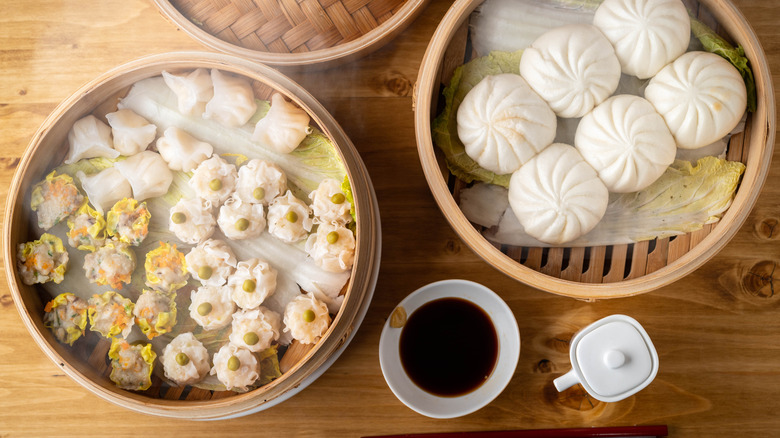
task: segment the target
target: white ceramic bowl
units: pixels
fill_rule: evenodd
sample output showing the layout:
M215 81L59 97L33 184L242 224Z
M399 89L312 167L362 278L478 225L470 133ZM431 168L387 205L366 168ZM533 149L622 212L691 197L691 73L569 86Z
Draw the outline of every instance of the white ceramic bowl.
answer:
M482 285L467 280L445 280L426 285L412 293L399 303L397 307L402 307L409 318L417 308L429 302L442 298L461 298L476 304L490 316L498 337L499 351L497 361L493 371L486 382L475 390L461 396L449 397L437 396L418 387L409 377L405 371L400 360L399 343L403 328L391 328L391 317L386 321L380 338L379 349L380 364L385 380L394 394L406 405L413 410L423 415L434 418L454 418L474 412L490 403L503 391L513 377L520 351L520 337L517 322L510 308L496 293Z

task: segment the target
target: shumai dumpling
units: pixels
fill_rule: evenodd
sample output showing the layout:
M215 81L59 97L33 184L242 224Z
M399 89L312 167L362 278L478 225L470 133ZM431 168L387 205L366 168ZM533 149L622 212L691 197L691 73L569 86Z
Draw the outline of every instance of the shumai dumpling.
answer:
M598 29L589 24L573 24L555 28L545 33L535 40L531 46L524 51L520 63L520 73L534 91L542 97L559 117L570 118L582 117L612 94L618 86L621 74L620 64L610 43Z
M679 149L696 149L713 143L729 133L740 121L746 109L747 95L744 81L736 69L729 62L717 55L706 52L695 51L686 53L664 68L650 81L645 91L645 98L650 101L657 111L664 119L676 141Z
M238 170L238 179L236 185L236 194L244 203L259 203L265 205L270 204L276 197L284 194L287 190L287 177L283 170L276 164L266 161L258 159L253 159L242 165Z
M235 270L237 262L236 257L231 248L224 241L216 239L208 239L191 249L185 256L186 266L193 278L200 281L203 286L220 286L224 285Z
M221 347L219 351L213 355L213 367L210 372L211 375L216 375L218 379L227 389L242 392L248 390L251 385L259 378L260 366L258 359L251 351L245 348L237 346L231 342Z
M216 221L212 213L212 206L210 201L196 197L192 198L182 198L170 209L169 226L169 230L173 232L176 237L184 243L197 244L212 236L215 230L216 225Z
M575 146L584 158L595 170L610 192L619 193L635 192L648 186L660 177L674 160L676 153L675 141L662 118L648 101L638 96L620 95L610 98L595 108L581 120L575 135Z
M251 84L247 79L229 74L216 69L211 69L211 76L213 87L213 96L206 105L203 118L213 120L227 127L239 127L247 123L257 110L257 106Z
M186 332L178 335L163 349L161 360L164 370L165 377L182 386L195 383L199 381L208 374L211 368L209 361L209 354L207 350L199 340L190 332Z
M512 210L529 235L543 242L551 244L561 244L573 240L593 229L603 216L606 210L609 195L606 187L594 169L586 162L575 148L567 144L554 143L524 165L511 176L509 187L509 202Z
M292 103L286 101L282 95L276 93L271 96L271 106L267 114L256 124L252 139L257 142L270 147L275 151L281 153L291 153L311 131L309 125L310 117L305 111Z
M664 67L686 51L690 38L690 18L682 0L605 0L596 11L593 22L612 44L624 73L645 79L653 76Z
M539 152L552 143L556 133L557 121L554 113L547 103L536 94L521 76L514 74L500 74L493 76L487 76L468 92L457 111L457 124L458 136L465 146L466 153L482 167L497 174L508 174L513 172Z

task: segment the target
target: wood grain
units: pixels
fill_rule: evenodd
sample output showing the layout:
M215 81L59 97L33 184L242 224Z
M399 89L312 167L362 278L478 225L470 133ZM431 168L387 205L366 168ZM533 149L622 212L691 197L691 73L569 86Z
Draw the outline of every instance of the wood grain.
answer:
M32 341L13 304L4 277L0 283L0 436L106 436L135 436L139 425L159 436L293 436L351 437L407 433L668 424L671 437L776 436L780 426L780 383L780 297L773 280L780 280L780 206L780 163L778 150L759 200L735 238L713 259L680 281L644 295L605 302L588 303L547 294L515 282L488 266L462 243L440 213L425 182L415 146L412 89L426 45L451 2L447 0L432 0L419 18L395 40L373 54L335 70L288 72L291 78L309 90L333 114L356 145L368 167L378 195L383 228L382 266L373 302L356 337L335 364L308 388L281 404L250 417L207 423L170 420L135 413L97 398L62 373ZM119 64L150 53L204 49L166 21L147 0L129 0L124 2L7 0L0 18L0 142L0 203L6 204L7 188L20 157L40 123L59 103L84 83ZM377 352L380 330L398 301L421 285L447 278L464 278L482 283L501 294L516 314L524 344L516 372L508 388L493 403L473 414L449 421L433 420L414 413L395 398L382 378ZM569 368L568 342L576 331L598 318L614 313L625 313L642 322L658 350L661 364L657 379L642 392L622 402L607 404L591 399L577 386L558 394L551 381ZM776 88L780 69L780 5L774 0L734 0L753 27L766 52Z

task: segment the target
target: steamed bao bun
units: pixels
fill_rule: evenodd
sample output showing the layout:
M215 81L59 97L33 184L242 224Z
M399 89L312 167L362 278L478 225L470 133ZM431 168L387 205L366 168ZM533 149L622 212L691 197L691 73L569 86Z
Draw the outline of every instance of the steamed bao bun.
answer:
M729 62L717 55L706 52L695 51L686 53L664 68L650 81L645 91L645 97L665 120L680 149L695 149L709 145L727 135L740 121L746 109L747 95L744 82L738 71Z
M540 151L552 143L556 133L557 123L555 115L546 102L535 93L521 76L514 74L501 74L486 77L468 92L457 111L457 123L458 135L465 147L466 153L482 167L498 174L508 174L514 172Z
M690 40L690 20L686 9L681 0L605 0L596 11L593 22L612 44L621 65L623 73L643 79L652 77L666 65L674 60L686 51Z
M627 193L643 189L651 184L662 175L675 158L676 152L675 142L663 119L648 101L640 97L631 95L618 95L610 98L596 107L581 120L575 135L575 146L587 163L593 167L610 192Z
M596 27L586 24L575 24L557 27L545 33L535 40L531 46L523 52L519 67L520 73L534 91L542 97L559 117L568 118L578 118L583 116L613 93L617 88L621 74L621 68L611 44Z
M593 229L604 215L608 202L608 190L595 171L573 146L555 142L534 157L511 176L508 195L510 207L528 234L540 241L555 245L571 241Z

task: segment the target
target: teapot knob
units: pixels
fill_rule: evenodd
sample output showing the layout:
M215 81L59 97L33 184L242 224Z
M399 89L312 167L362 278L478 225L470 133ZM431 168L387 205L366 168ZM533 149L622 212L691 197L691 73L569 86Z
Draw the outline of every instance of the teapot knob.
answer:
M604 355L604 362L607 367L611 369L615 369L619 368L625 364L626 360L625 354L618 350L608 350Z

